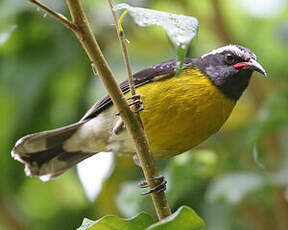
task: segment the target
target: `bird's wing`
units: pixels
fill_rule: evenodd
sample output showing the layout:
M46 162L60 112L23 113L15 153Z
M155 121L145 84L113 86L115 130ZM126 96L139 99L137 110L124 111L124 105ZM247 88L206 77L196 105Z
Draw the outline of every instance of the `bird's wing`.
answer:
M136 88L140 86L148 83L152 81L156 77L162 75L171 74L169 73L174 74L174 72L176 65L176 59L172 59L161 63L147 68L141 71L140 71L133 75L134 83ZM81 121L86 120L92 119L107 108L113 104L113 103L109 95L106 95L97 103L85 114L81 120ZM128 92L129 92L129 84L128 79L120 84L120 88L121 90L124 94ZM186 58L184 62L183 68L186 68L192 65L192 59L188 58Z
M73 152L66 151L63 145L83 124L97 116L100 113L113 104L109 96L105 96L89 110L79 122L61 128L28 135L20 139L16 144L12 151L12 156L19 161L26 164L25 169L27 175L34 176L38 176L43 180L50 180L50 179L58 176L79 162L92 155L95 153L87 153L79 151ZM157 76L169 74L169 73L173 74L176 63L175 60L169 60L136 73L133 77L134 77L135 86L138 87L151 81ZM123 93L127 93L129 90L129 86L128 81L125 81L119 85ZM188 66L192 63L191 59L187 59L184 65Z

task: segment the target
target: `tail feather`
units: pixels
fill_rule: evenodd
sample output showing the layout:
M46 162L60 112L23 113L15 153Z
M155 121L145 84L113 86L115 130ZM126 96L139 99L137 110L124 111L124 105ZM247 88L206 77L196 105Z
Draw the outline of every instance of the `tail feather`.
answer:
M25 171L28 176L39 176L42 180L46 181L58 176L81 161L93 155L95 153L84 153L80 151L72 152L68 152L64 150L62 146L65 141L70 138L77 129L86 122L82 121L77 123L57 129L38 133L25 136L18 141L12 151L12 156L17 160L25 164Z
M85 123L86 122L79 122L73 124L56 129L47 131L45 131L25 136L18 140L15 146L12 151L12 157L14 152L20 155L23 153L23 154L33 152L37 152L52 148L61 144L71 136L81 125Z

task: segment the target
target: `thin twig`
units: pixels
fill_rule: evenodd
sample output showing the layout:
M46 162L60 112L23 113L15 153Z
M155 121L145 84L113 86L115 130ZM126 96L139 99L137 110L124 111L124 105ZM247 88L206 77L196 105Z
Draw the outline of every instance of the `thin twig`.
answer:
M127 48L126 45L126 40L123 31L120 31L120 29L118 25L118 18L114 10L113 9L114 4L112 0L108 0L111 10L115 24L116 29L119 41L120 41L122 52L126 68L129 80L130 91L132 96L136 94L135 92L135 88L131 66Z
M46 12L53 16L64 24L65 26L73 31L77 30L77 26L75 25L70 21L63 15L53 10L47 6L37 0L27 0L41 8L42 9Z
M96 69L108 92L111 99L119 112L124 123L135 144L137 156L141 164L145 178L150 188L152 188L158 185L157 181L150 179L159 175L155 166L155 162L151 153L146 135L141 125L134 112L131 111L127 102L115 79L115 78L96 40L88 22L87 18L80 0L66 0L68 7L70 11L73 23L80 29L78 30L73 30L90 59L93 65ZM152 193L152 198L157 215L160 220L172 214L164 192L160 192L158 193Z

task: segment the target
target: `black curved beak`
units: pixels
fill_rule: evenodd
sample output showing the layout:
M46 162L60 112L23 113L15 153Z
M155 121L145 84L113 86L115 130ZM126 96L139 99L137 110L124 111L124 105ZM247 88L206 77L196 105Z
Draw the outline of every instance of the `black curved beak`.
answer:
M248 68L252 70L256 71L262 74L266 77L267 77L267 74L265 70L256 60L252 59L250 59L247 63L247 68Z

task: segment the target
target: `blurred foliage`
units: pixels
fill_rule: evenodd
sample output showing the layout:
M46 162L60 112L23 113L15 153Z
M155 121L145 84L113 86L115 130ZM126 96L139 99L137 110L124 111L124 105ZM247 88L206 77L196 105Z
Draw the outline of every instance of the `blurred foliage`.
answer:
M158 162L161 171L168 179L168 199L173 211L185 204L193 208L206 222L206 230L284 230L288 229L287 187L288 183L288 73L287 69L288 33L288 2L283 0L278 0L277 4L283 4L272 14L252 14L251 8L261 4L258 11L269 3L275 4L273 0L260 1L220 0L181 0L135 1L131 0L126 2L133 5L193 16L199 20L200 26L199 34L190 47L190 56L195 57L227 43L237 43L252 49L257 55L260 62L266 69L269 77L265 79L256 73L248 89L243 96L226 124L219 132L193 151L185 153L170 160L163 160ZM97 219L106 214L114 214L129 218L144 210L155 216L150 197L140 197L136 182L142 179L141 170L134 166L130 157L116 156L114 170L109 178L103 184L101 192L94 203L88 200L75 171L71 170L55 180L45 183L36 178L25 177L22 164L13 160L9 154L17 139L27 134L57 127L77 121L95 101L105 94L101 82L93 74L89 61L73 34L52 18L27 1L1 0L0 5L0 159L0 230L12 229L22 230L75 229L80 226L83 218ZM130 42L128 46L134 72L153 64L176 56L174 51L163 31L157 27L139 28L127 17L124 22L126 36ZM84 3L96 37L119 82L126 78L120 49L112 23L111 13L106 1L86 0ZM46 3L63 14L68 15L64 0L42 0Z

